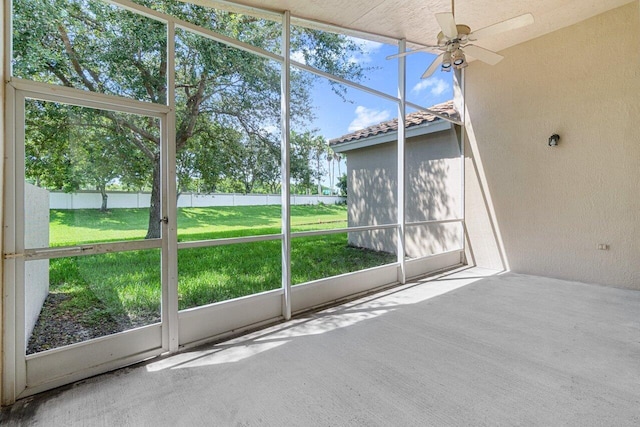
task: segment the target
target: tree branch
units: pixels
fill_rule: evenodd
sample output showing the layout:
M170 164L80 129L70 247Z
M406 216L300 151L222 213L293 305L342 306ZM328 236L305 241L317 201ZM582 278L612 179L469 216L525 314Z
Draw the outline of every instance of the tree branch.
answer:
M62 40L65 47L65 50L70 59L72 66L82 81L89 90L96 92L95 86L84 74L83 68L79 61L78 56L73 47L66 31L64 27L59 23L58 29Z
M151 83L153 79L151 75L148 71L139 60L134 60L133 65L138 69L142 76L143 83L146 91L150 99L157 102L157 97L155 93L154 94L154 89Z
M50 64L46 64L46 68L51 72L57 77L58 77L63 84L65 86L69 87L73 87L73 83L59 70Z
M143 129L142 129L127 121L121 119L114 113L109 111L101 110L100 111L101 114L106 117L113 121L116 126L126 128L146 139L159 145L159 139L152 134ZM149 159L153 160L155 157L155 153L141 141L133 139L133 144L141 150Z
M193 134L198 117L200 113L200 106L204 97L204 92L206 85L206 79L202 78L199 82L196 93L187 100L187 111L188 109L187 118L183 122L176 136L176 151L180 151L187 141Z

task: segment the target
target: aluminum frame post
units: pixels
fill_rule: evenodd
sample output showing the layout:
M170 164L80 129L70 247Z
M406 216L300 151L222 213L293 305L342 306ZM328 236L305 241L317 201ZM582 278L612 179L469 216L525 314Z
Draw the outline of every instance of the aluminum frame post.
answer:
M397 210L398 222L397 245L397 259L399 267L398 281L403 284L406 283L405 246L405 234L406 220L405 216L406 202L405 152L406 134L406 57L401 57L398 61L398 130L397 153ZM399 52L404 52L406 49L406 40L402 39L398 45Z
M285 10L282 21L283 26L282 33L282 49L283 57L281 75L281 130L282 134L281 145L281 174L282 178L281 191L282 201L281 206L282 228L282 279L283 297L282 314L285 320L290 320L292 311L291 296L291 237L290 214L290 94L290 12Z

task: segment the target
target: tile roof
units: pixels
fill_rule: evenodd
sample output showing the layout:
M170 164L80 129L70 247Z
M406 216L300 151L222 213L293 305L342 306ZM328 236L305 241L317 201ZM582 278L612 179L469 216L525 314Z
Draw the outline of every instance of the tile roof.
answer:
M342 136L329 141L329 145L334 145L367 138L373 136L390 132L398 131L398 118L392 120L386 121ZM406 128L408 128L426 123L443 120L425 111L419 111L406 115ZM459 120L460 116L456 109L454 108L453 101L448 101L443 103L432 106L429 109L455 119Z

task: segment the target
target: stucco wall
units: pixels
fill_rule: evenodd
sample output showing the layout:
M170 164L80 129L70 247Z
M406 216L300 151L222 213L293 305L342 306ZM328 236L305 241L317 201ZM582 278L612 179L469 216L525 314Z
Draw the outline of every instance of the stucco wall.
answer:
M47 248L49 244L49 191L29 184L25 184L25 230L25 248L32 249ZM39 315L44 302L49 292L49 260L36 260L25 262L25 346L28 341Z
M496 268L508 268L517 272L640 289L640 28L638 4L634 2L586 21L503 51L505 59L495 67L475 62L467 69L466 90L468 130L466 173L466 214L471 256L478 265ZM557 132L561 137L559 146L552 148L547 145L547 138ZM610 245L610 250L597 250L598 243Z
M455 132L451 130L408 139L406 145L406 222L458 218L460 214L459 208L461 179L459 150ZM397 222L397 144L393 142L355 150L348 152L348 218L349 226L392 224ZM406 227L406 254L411 257L418 257L460 248L461 227L457 224L434 225ZM352 245L390 252L396 252L397 233L394 229L377 231L349 233L349 241Z

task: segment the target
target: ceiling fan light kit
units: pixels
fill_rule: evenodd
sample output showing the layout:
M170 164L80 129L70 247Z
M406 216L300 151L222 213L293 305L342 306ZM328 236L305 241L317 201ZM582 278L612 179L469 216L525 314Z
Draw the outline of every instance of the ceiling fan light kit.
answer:
M500 33L529 25L534 22L534 17L530 14L521 15L472 32L470 26L457 24L454 17L455 4L452 0L452 12L436 13L435 17L441 29L437 37L437 44L424 46L424 47L388 56L387 59L392 59L423 51L440 52L421 77L428 78L440 65L441 71L449 71L453 68L458 69L464 68L468 65L466 54L487 64L494 65L501 61L503 57L497 53L475 45L467 44L471 41L475 41L481 38L493 36Z
M456 69L460 69L466 67L467 63L466 58L462 50L458 47L459 48L456 48L451 56L453 61L453 65L454 65Z
M446 51L443 55L443 58L441 66L442 71L451 71L452 65L452 57L451 52Z

